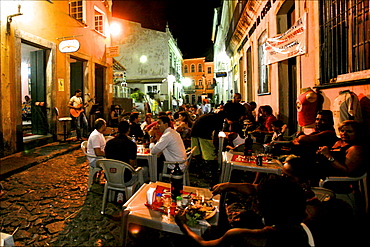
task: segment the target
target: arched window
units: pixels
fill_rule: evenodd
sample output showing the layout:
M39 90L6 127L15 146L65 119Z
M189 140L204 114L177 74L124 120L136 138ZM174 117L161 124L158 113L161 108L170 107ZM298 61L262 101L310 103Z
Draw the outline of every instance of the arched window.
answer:
M202 64L198 64L198 72L203 72L202 68Z
M194 73L195 71L195 65L193 63L191 66L191 72Z
M265 55L266 57L264 46L265 48L265 43L267 38L267 34L266 29L260 36L258 40L258 63L259 81L259 85L258 94L265 94L269 93L268 74L268 68L266 64L265 63Z
M202 79L199 79L198 81L198 85L202 85Z
M188 65L184 65L184 73L188 73Z

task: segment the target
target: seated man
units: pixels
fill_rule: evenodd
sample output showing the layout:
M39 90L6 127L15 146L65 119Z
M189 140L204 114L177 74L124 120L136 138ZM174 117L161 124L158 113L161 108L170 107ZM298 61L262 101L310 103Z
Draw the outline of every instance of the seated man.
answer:
M144 136L144 132L142 130L140 126L140 116L138 112L132 112L130 116L130 129L129 136L134 137L137 139L135 140L141 142Z
M292 148L291 153L292 153L306 159L311 160L312 163L314 163L316 158L317 158L316 153L319 147L323 146L332 147L338 139L335 132L334 128L333 113L329 110L322 110L317 113L315 124L315 131L308 135L301 134L296 138L292 141Z
M119 135L113 139L107 142L105 149L106 158L111 159L119 160L131 165L133 168L137 168L137 145L128 137L130 125L127 121L120 121L118 127ZM132 177L132 173L125 172L124 182L129 182ZM144 178L146 181L148 171L147 167L143 168L144 174Z
M130 130L130 124L126 121L120 121L118 127L119 135L113 139L107 142L105 149L106 158L111 159L119 160L131 165L132 167L136 167L137 147L136 143L129 139L128 135Z
M151 140L150 146L150 150L151 154L160 154L162 151L166 161L181 161L187 158L186 152L184 144L180 135L177 131L170 127L171 120L166 116L159 117L157 126L155 126L149 131L150 137L151 135L150 142ZM180 164L180 168L184 171L186 164ZM168 168L172 169L174 168L174 164ZM163 167L158 167L158 170L161 171ZM162 136L158 137L158 132L160 132Z
M105 156L105 151L106 141L103 134L106 129L106 122L103 118L99 118L95 121L94 126L94 130L90 135L88 139L87 152L87 154L103 157ZM98 158L87 157L87 158L89 162L92 167L96 167L96 159Z

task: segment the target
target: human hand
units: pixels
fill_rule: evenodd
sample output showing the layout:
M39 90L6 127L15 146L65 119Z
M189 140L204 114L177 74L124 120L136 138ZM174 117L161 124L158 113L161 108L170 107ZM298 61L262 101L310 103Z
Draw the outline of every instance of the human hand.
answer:
M186 214L185 210L181 209L182 210L179 210L175 216L175 220L176 224L180 226L184 224L186 224L187 219L186 218Z
M320 146L316 153L318 154L322 154L324 156L328 158L331 157L329 148L326 146L322 146L321 148Z
M221 194L223 191L227 190L228 186L228 183L222 183L214 185L211 189L213 195Z

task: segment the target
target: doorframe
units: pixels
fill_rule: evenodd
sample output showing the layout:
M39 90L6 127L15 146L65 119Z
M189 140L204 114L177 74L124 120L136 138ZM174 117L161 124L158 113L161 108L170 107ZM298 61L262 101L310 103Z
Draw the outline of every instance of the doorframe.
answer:
M56 134L55 125L55 117L52 110L55 105L56 93L56 89L54 84L53 86L53 81L56 81L56 58L57 44L50 41L18 29L14 33L15 41L14 39L15 53L15 89L15 100L14 105L15 109L22 109L21 101L22 103L21 78L21 46L22 42L26 44L40 48L46 50L46 57L49 58L45 61L46 65L45 74L46 95L45 95L47 111L47 121L49 125L49 133ZM17 111L15 119L17 131L17 138L16 142L17 150L23 150L23 141L22 122L21 111Z

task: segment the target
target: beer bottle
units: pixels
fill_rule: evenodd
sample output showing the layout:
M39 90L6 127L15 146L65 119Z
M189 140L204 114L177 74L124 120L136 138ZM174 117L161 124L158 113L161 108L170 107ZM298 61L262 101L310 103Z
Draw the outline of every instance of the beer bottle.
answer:
M171 196L173 201L176 201L176 197L179 196L181 196L183 189L183 173L181 169L180 168L179 163L175 163L175 167L171 172L170 180L171 184Z

